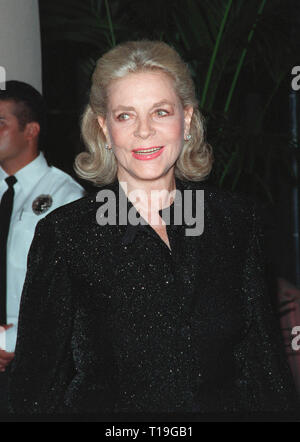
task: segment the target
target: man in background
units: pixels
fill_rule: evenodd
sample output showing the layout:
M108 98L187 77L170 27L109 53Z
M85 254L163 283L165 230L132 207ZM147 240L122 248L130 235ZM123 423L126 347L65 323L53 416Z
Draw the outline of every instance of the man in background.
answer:
M80 185L68 175L59 169L49 166L41 150L45 126L45 103L39 92L29 85L18 81L7 81L5 90L0 90L0 415L8 412L7 387L8 379L7 370L14 356L16 341L20 300L26 273L27 257L37 223L51 211L63 205L78 199L84 196L84 191Z

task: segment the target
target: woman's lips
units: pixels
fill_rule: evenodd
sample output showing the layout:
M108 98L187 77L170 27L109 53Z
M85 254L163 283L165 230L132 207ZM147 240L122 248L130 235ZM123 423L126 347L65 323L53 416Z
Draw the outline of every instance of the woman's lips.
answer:
M156 147L144 148L136 149L132 151L132 154L134 158L141 160L148 160L156 158L161 155L164 149L164 146L154 146Z

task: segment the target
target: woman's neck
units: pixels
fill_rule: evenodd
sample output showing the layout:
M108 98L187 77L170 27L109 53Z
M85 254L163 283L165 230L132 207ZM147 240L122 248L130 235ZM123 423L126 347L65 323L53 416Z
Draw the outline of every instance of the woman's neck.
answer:
M151 181L152 180L142 180L131 177L122 176L122 174L118 174L118 179L127 197L144 218L148 221L150 217L158 213L158 211L170 206L175 199L176 183L174 174L169 176L165 176L159 179Z

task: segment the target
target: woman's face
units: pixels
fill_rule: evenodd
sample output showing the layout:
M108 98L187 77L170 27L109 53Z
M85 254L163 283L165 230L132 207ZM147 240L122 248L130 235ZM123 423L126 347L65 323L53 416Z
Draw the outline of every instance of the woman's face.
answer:
M112 147L118 163L118 181L126 181L131 178L142 180L155 180L167 175L173 175L175 163L183 147L184 138L189 132L190 124L193 111L192 106L184 109L174 89L172 81L164 72L145 72L130 74L121 79L113 81L108 90L108 105L106 118L101 117L97 118L110 147Z

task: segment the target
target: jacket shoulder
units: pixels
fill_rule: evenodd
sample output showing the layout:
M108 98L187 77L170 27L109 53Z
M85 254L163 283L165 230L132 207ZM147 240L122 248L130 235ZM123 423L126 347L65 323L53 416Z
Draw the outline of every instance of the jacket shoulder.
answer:
M42 223L46 228L51 226L55 228L55 230L59 230L63 232L71 232L79 226L83 226L92 220L96 220L96 213L97 209L96 200L96 194L90 194L81 198L59 207L55 209L42 219L39 223L40 225Z
M206 226L210 225L215 231L219 231L229 237L248 241L254 229L261 231L262 225L262 212L258 202L251 196L219 187L212 183L206 181L202 182L189 182L183 183L183 187L186 188L204 191L204 217Z
M48 229L53 230L59 235L72 236L80 235L89 231L99 230L99 226L96 217L99 204L97 201L97 196L100 190L107 189L116 190L116 183L112 183L104 186L98 187L93 191L78 199L69 202L53 210L38 223L40 229L47 231Z
M181 181L183 189L200 190L204 190L204 198L205 204L209 205L213 209L219 212L227 213L233 213L237 212L240 214L245 213L249 213L249 209L251 211L256 204L255 199L250 196L237 191L237 192L222 188L210 182L206 181Z

